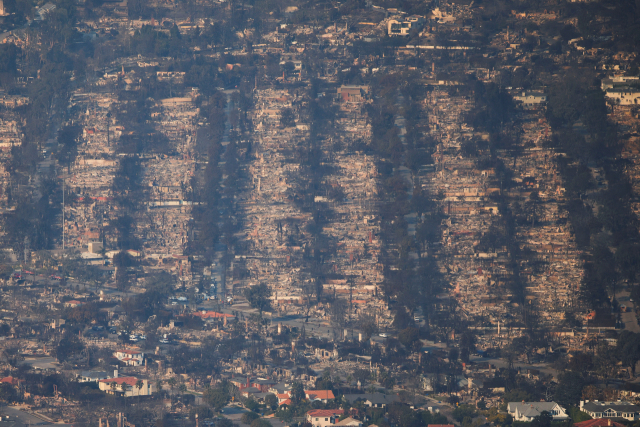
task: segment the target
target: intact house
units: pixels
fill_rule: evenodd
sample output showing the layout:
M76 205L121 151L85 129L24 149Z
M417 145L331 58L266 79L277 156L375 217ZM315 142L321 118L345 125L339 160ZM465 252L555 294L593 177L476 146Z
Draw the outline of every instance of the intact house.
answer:
M114 355L118 360L124 363L129 366L142 366L144 359L144 353L138 350L124 349L115 351Z
M348 417L338 422L334 425L339 426L347 426L358 427L362 427L363 425L362 421L360 421L351 417Z
M341 409L327 409L329 410L315 409L307 412L306 417L307 422L311 424L314 427L324 427L334 425L339 417L345 412Z
M587 420L582 422L574 423L573 426L576 427L625 427L624 424L612 421L609 417L609 419L599 418L601 419L595 419Z
M78 377L78 382L97 382L101 380L109 378L108 373L103 371L82 371Z
M569 417L566 413L566 410L555 402L509 402L507 407L508 413L512 416L515 421L521 421L528 422L533 421L534 418L542 414L542 412L547 412L552 416L554 421L560 421L569 419Z
M326 404L330 400L336 399L333 393L331 390L305 390L305 397L310 401L320 401Z
M613 76L606 78L601 79L601 89L604 91L617 88L626 87L633 85L638 85L640 82L640 77L636 76Z
M633 421L640 419L640 406L631 403L626 401L605 402L597 401L587 401L580 401L580 410L588 414L593 418L622 418L626 420Z
M624 89L610 89L605 92L605 97L613 102L618 105L638 105L640 98L640 89L631 87Z
M359 85L343 85L337 89L337 95L339 99L345 102L361 102L367 99L369 95L369 86Z
M127 397L134 396L147 396L152 394L156 391L155 386L146 379L142 380L141 388L137 388L138 378L131 376L127 377L122 377L103 379L98 382L99 389L108 393L120 395Z
M368 393L366 394L346 394L343 396L344 400L349 402L353 404L354 403L360 400L363 401L366 406L373 408L385 408L386 406L399 400L398 396L394 394L372 393Z
M640 78L637 76L613 76L608 78L602 79L601 84L602 91L605 91L605 98L618 105L637 105L640 99Z

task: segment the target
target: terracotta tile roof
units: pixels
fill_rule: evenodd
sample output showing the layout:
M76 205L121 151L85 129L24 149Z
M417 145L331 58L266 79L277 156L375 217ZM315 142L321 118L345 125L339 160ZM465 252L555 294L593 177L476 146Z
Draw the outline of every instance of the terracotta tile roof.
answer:
M330 399L334 399L335 397L332 391L330 390L306 390L305 393L308 397L309 399L314 400L321 399L319 400Z
M122 353L131 355L135 355L142 354L142 352L138 350L121 349L123 350L119 350L115 351L118 353Z
M0 379L0 383L8 383L13 385L17 385L18 384L18 380L15 378L11 376L10 376Z
M114 382L119 386L123 383L124 383L130 386L135 386L138 379L135 377L121 377L117 378L111 378L98 381L102 383L106 383L110 384Z
M615 427L624 427L624 425L620 423L615 422L609 419L599 418L601 419L594 419L576 423L574 423L574 427L610 427L608 426Z
M311 417L328 417L336 415L342 415L345 411L341 409L329 409L325 410L317 409L315 410L311 410L307 412L307 415Z

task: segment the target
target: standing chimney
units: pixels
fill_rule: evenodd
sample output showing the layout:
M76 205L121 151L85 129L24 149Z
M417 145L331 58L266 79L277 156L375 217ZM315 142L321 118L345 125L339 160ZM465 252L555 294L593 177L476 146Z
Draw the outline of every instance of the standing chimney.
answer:
M118 378L119 373L118 370L114 370L114 378Z

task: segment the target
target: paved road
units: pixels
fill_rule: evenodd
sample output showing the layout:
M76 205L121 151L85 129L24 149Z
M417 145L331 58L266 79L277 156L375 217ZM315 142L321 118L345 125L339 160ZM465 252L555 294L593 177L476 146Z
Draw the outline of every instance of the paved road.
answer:
M6 427L51 426L71 427L71 424L55 423L51 423L17 408L8 406L0 406L0 413L4 416L8 416L9 420L0 421L0 427Z
M20 364L25 364L29 365L34 368L39 369L59 369L60 365L55 357L42 357L38 358L27 358Z
M621 319L624 324L624 329L628 330L632 332L640 333L640 326L638 323L637 318L635 314L635 303L630 301L630 293L628 290L624 290L616 293L616 298L620 305L623 305L627 307L627 312L621 314Z
M224 408L223 416L242 426L246 426L247 425L241 422L241 418L244 413L248 412L247 410L241 407L235 405L231 405Z

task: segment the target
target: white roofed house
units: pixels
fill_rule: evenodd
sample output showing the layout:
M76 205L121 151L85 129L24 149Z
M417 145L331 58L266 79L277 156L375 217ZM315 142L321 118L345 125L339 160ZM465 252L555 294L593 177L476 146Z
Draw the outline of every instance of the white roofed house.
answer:
M115 351L114 356L120 361L124 363L129 366L141 366L144 361L144 353L138 350L122 349Z
M555 402L509 402L507 407L508 413L512 416L515 421L521 421L528 422L533 421L533 419L539 416L544 412L548 412L552 416L554 421L560 421L569 419L565 409Z
M101 380L109 378L108 372L100 371L82 371L78 376L78 382L97 382Z

